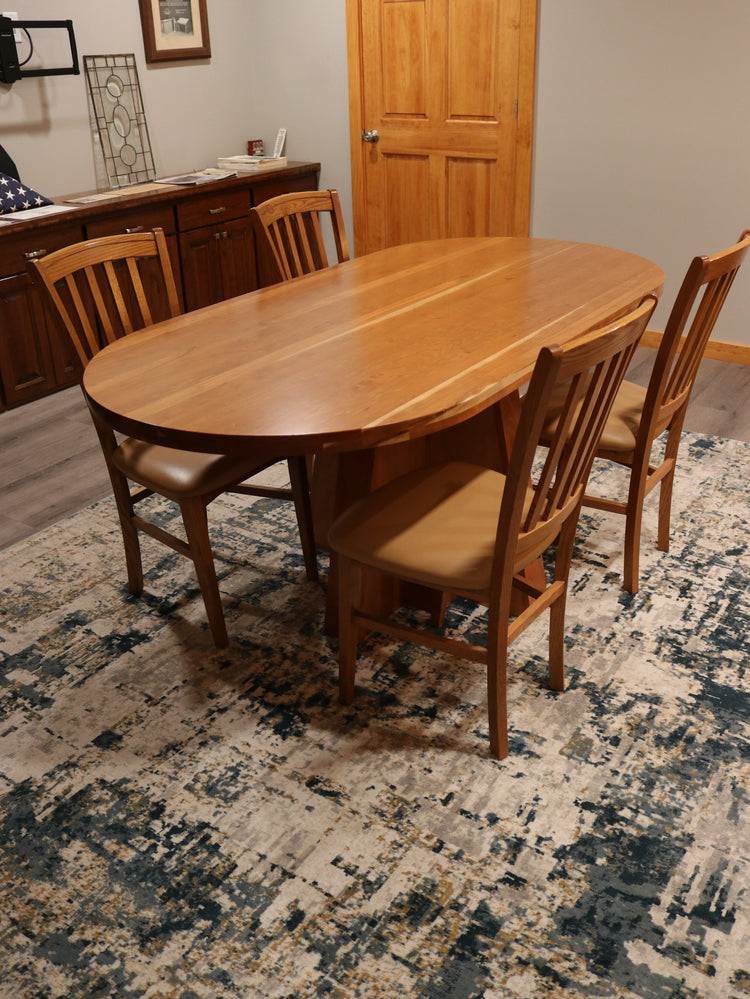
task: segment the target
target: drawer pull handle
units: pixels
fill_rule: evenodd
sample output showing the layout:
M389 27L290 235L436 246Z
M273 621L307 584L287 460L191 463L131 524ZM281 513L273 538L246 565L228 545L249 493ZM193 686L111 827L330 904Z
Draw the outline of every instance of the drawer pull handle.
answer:
M45 249L37 249L35 250L28 251L24 253L25 259L29 261L39 259L46 255L48 251Z
M214 234L214 239L216 240L227 239L228 237L228 233L227 231L223 231Z
M124 230L126 234L136 234L142 232L144 228L143 225L137 225L139 226L128 227Z
M222 213L226 211L226 206L217 207L209 209L209 213L213 215Z

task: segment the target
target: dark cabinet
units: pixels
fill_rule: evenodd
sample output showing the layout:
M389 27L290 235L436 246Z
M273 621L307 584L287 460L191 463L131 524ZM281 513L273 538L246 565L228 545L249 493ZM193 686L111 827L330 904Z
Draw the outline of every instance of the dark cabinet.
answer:
M185 304L188 311L254 290L258 286L255 264L255 252L252 235L245 219L229 221L213 227L203 227L180 235L180 252L185 290Z
M268 267L256 247L249 214L252 205L285 192L318 189L319 163L291 163L271 176L251 174L195 187L162 186L153 184L79 202L67 212L0 226L0 409L14 407L79 381L82 367L56 316L48 308L26 268L29 260L83 239L147 230L159 226L165 230L179 295L187 312L270 284Z
M80 226L62 224L39 231L4 231L0 237L0 408L20 405L55 390L75 383L80 374L80 365L56 318L46 307L38 289L34 285L27 270L28 261L81 239L83 234Z
M250 189L238 191L214 191L177 206L180 256L185 294L185 304L188 311L254 290L258 287L258 280L252 231L249 222L249 213L251 205Z
M44 312L39 295L26 274L18 274L0 279L0 369L3 373L2 390L4 407L19 405L52 391L56 383Z

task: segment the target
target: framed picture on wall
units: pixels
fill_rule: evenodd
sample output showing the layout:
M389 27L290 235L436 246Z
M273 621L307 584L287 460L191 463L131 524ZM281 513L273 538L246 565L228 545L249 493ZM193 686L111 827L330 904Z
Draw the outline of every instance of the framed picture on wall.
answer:
M211 56L209 37L206 0L139 0L146 61L151 62L202 58Z

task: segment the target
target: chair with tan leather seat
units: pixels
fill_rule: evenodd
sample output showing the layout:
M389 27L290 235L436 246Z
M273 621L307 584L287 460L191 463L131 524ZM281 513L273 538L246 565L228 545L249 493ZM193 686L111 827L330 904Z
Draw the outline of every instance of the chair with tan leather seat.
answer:
M220 648L228 643L227 633L208 532L207 505L222 492L233 492L290 499L295 503L308 579L318 578L305 457L288 458L291 489L280 489L244 482L279 460L197 453L150 444L130 438L118 442L114 433L91 411L107 465L116 502L124 544L130 593L137 594L143 590L143 574L138 531L144 532L193 561L214 642ZM84 367L102 346L162 319L180 315L181 309L163 229L150 232L99 238L63 248L32 263ZM136 513L138 502L155 492L179 504L187 541L172 534ZM131 492L129 479L140 487Z
M281 195L263 202L250 210L257 237L266 247L277 272L277 279L286 281L329 266L320 217L329 218L338 262L349 260L348 246L339 197L335 188L322 191L295 192Z
M511 450L507 474L463 461L435 463L400 476L356 502L336 519L329 531L329 543L339 563L339 697L345 705L353 701L358 637L364 628L486 664L490 745L495 757L507 756L506 660L509 644L546 609L550 609L549 652L550 686L564 690L564 620L568 577L582 498L598 440L626 369L657 300L651 296L630 314L563 347L544 348L537 359ZM362 606L367 572L373 570L400 581L463 597L488 607L486 647L395 621ZM545 413L542 403L557 386L566 392L557 431L540 469L534 465ZM553 577L538 588L522 573L556 542ZM511 598L515 590L528 599L528 605L511 621Z
M706 346L733 281L750 247L750 230L746 230L735 245L712 256L696 256L690 264L669 316L655 359L647 388L624 380L604 431L595 457L630 468L629 490L626 502L586 493L584 506L622 514L626 517L624 549L623 586L629 593L636 593L639 585L639 557L644 499L660 483L657 543L658 550L669 551L671 506L675 470L682 430L692 390ZM667 434L663 458L652 465L654 442L663 432ZM555 425L557 401L552 399L544 439Z

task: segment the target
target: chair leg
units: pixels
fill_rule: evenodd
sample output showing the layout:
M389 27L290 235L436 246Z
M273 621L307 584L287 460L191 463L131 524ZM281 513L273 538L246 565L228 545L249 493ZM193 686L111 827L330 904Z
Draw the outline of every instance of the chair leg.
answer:
M549 684L551 689L561 692L565 690L564 657L565 620L567 587L558 599L551 604L550 609L549 658Z
M580 513L580 509L576 514L570 516L562 528L558 541L554 577L554 585L563 584L560 594L550 605L549 640L549 684L551 689L562 692L565 688L564 664L565 652L565 619L567 596L567 587Z
M117 442L113 431L99 420L92 411L91 416L100 444L110 479L119 517L125 554L129 592L137 596L143 589L143 578L140 545L138 531L133 522L134 505L130 492L128 480L113 462L112 457L117 447Z
M657 546L660 551L668 552L670 543L670 532L671 510L674 477L683 424L687 406L677 417L670 428L665 449L664 462L669 462L671 466L660 483L658 522L658 535Z
M307 464L306 458L302 456L288 457L288 469L306 570L307 578L311 580L318 580L318 569Z
M625 517L626 517L624 547L623 587L630 593L634 594L638 592L639 584L639 560L642 524L643 510L648 472L648 457L641 462L634 463L631 474Z
M357 645L357 627L352 618L352 609L358 602L358 592L360 588L360 572L347 557L337 556L338 573L339 607L338 620L339 652L339 699L342 704L350 704L354 698Z
M217 648L225 648L228 644L228 638L208 530L206 504L198 497L192 497L179 502L187 538L212 635Z
M665 476L660 485L657 548L663 552L668 552L670 544L670 531L671 509L674 475L674 465L670 472Z
M508 756L507 688L508 614L490 609L488 623L487 696L488 712L488 724L491 753L496 759L503 759Z
M445 591L441 591L438 598L431 607L431 622L434 627L443 627L445 619L445 614L448 606L451 602L452 598L451 594Z
M140 543L137 529L133 522L133 504L127 479L115 468L108 463L108 467L113 493L116 503L123 541L128 579L129 592L134 595L140 594L143 590L143 576Z

